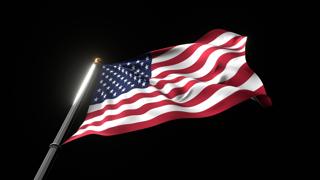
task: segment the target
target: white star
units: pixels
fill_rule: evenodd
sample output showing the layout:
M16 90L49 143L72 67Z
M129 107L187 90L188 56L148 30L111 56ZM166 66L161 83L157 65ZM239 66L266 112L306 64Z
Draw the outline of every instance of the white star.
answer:
M136 80L136 76L135 75L133 79Z
M101 96L104 94L104 91L102 91Z
M113 73L115 71L111 70L110 73Z
M135 66L131 66L133 67L130 69L135 70Z
M97 92L101 92L101 91L100 87L97 91Z
M112 81L112 78L109 78L109 81Z
M106 75L105 77L106 79L109 78L109 75Z
M149 75L145 75L145 77L149 77Z
M106 97L106 93L103 97L105 98Z
M123 77L119 78L122 80L125 78Z
M124 73L124 69L122 69L121 72Z
M116 91L113 95L114 96L118 95L117 94Z
M107 68L106 70L109 71L111 69Z
M149 57L147 55L146 60L149 60Z
M141 83L141 79L139 79L138 81L139 85Z
M113 89L109 92L112 93L113 93L114 90Z
M116 81L115 80L111 83L114 84L115 84Z
M116 71L114 74L115 75L117 75Z
M145 69L148 69L149 66L147 65L146 64Z
M114 65L113 67L116 68L118 66Z
M123 90L122 88L122 92L123 92L127 89L124 88Z
M146 84L146 82L144 82L143 81L142 86L145 86Z
M95 102L99 100L98 99L97 96L94 100Z
M144 75L144 72L141 72L141 75Z
M126 76L128 73L128 71L125 71Z
M119 83L117 83L116 86L117 88L119 85Z
M106 66L102 66L103 70L105 67Z
M103 72L102 74L104 77L105 73L105 72Z
M134 84L132 84L131 87L134 87Z
M140 61L141 60L137 60L136 63L139 63Z
M121 85L120 84L119 89L122 89L123 86Z
M140 64L142 67L144 63L142 62Z
M140 71L140 69L137 69L136 72L139 73Z
M103 86L106 86L106 83L104 83Z
M127 65L128 67L130 64L130 62L128 62Z
M130 81L126 84L130 85L132 83Z
M120 68L122 67L118 66L118 70L122 69Z
M103 80L100 80L100 84L104 83L103 82Z
M130 79L132 76L131 72L129 75Z
M118 79L120 76L121 75L117 75Z
M129 80L125 79L124 82L127 82Z
M106 89L109 90L110 89L110 85L109 87L108 85Z

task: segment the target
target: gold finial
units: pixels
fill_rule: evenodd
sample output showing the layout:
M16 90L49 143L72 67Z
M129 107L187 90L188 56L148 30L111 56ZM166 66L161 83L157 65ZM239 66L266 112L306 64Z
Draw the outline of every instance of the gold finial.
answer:
M102 62L101 58L97 57L96 59L95 57L94 63L96 64L100 64Z

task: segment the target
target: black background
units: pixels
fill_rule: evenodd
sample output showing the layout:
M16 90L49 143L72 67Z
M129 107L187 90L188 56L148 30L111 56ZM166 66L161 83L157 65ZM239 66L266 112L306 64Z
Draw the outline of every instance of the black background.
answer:
M88 136L63 146L55 158L54 164L47 175L47 179L118 179L126 177L133 178L152 178L156 177L171 178L187 178L191 176L198 178L234 175L244 177L272 177L283 170L283 166L289 161L282 147L287 143L284 136L280 136L277 106L281 95L277 89L277 68L274 64L279 63L270 47L272 42L270 18L262 8L238 7L219 8L214 5L186 7L176 6L169 8L161 3L157 5L143 5L125 8L105 4L76 6L77 4L67 6L52 4L39 8L20 7L15 11L20 13L9 21L12 29L9 37L14 43L15 50L11 57L15 59L14 79L17 83L12 84L15 101L14 108L20 110L13 113L23 130L16 134L20 145L19 158L14 165L22 169L16 174L24 179L33 179L48 149L48 145L52 142L70 107L79 86L93 59L98 56L106 62L118 62L152 50L195 41L207 32L216 28L222 28L248 37L247 48L247 60L249 65L261 78L269 95L273 101L273 106L265 109L252 101L247 101L213 117L197 119L176 120L147 129L112 137ZM67 137L76 131L87 111L88 98L82 103Z

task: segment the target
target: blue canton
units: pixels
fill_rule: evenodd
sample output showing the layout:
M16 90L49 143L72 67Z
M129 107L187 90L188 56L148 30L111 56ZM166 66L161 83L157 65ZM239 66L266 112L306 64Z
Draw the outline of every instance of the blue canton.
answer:
M150 54L146 54L139 57L124 62L112 64L106 64L102 65L102 69L97 80L98 80L97 87L95 90L91 104L100 103L107 99L112 99L135 88L145 88L149 86L149 80L151 76L151 58Z

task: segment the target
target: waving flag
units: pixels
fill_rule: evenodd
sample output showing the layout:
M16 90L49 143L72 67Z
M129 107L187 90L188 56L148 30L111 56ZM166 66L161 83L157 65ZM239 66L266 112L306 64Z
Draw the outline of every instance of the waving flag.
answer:
M254 97L263 105L271 105L271 101L266 94L264 87L260 79L249 67L246 62L245 53L246 37L220 29L216 29L208 33L194 43L185 44L162 49L150 52L133 59L124 62L112 64L103 64L98 79L98 85L94 92L93 98L86 117L79 129L67 142L92 134L107 136L116 135L150 127L163 123L170 120L188 118L199 118L211 116L221 112L241 102Z

